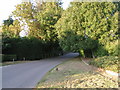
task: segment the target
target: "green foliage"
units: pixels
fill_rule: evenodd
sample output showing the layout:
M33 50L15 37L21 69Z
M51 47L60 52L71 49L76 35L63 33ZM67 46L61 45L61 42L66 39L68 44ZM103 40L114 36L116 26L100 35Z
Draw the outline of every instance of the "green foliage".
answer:
M17 58L17 56L15 55L6 55L2 54L2 62L9 61L13 61L13 59L16 60Z
M24 58L28 60L39 60L39 59L48 57L57 56L61 53L62 53L62 49L59 47L58 42L46 42L36 38L4 38L3 41L3 49L2 47L3 54L14 54L16 55L18 60L23 60Z
M38 15L35 16L38 21L39 25L40 23L40 28L37 32L37 34L41 39L49 41L56 41L57 39L54 26L61 16L62 10L62 9L58 4L57 6L56 2L46 2L42 7L43 9L36 14Z
M14 11L13 12L14 17L18 17L19 20L24 20L22 19L28 20L33 19L33 15L35 11L34 12L33 4L30 2L21 2L23 3L19 4L16 6L16 10Z
M108 51L105 49L103 45L98 45L98 47L94 52L94 56L97 57L98 56L99 57L103 56L108 55Z
M2 27L2 37L5 38L10 37L8 38L19 37L19 33L21 32L21 28L20 23L18 20L14 20L13 22L13 19L10 23L9 21L12 19L7 19L9 20L4 20L4 25Z
M3 47L3 53L6 54L13 54L17 55L17 59L23 59L23 58L32 60L44 58L48 57L55 56L59 55L62 51L62 50L59 46L57 39L57 33L56 35L55 30L54 26L60 17L61 17L61 13L62 9L60 6L60 0L55 0L58 2L43 2L39 3L39 6L36 5L36 6L30 2L24 2L20 4L17 5L15 10L13 12L13 14L12 14L15 19L13 23L10 25L4 25L3 28L3 41L2 45ZM23 38L21 38L20 39L19 34L22 30L23 29L27 29L22 27L27 26L28 32L28 33L27 37Z
M106 48L108 51L110 55L118 56L119 54L120 48L118 42L118 40L117 40L113 42L111 42L106 44Z
M60 6L60 0L56 0L56 2L44 2L36 3L36 6L34 5L30 2L26 2L19 4L16 6L16 10L14 11L13 12L13 16L20 20L23 24L22 26L28 25L27 26L29 31L28 32L28 37L35 37L41 39L45 41L56 41L57 39L55 32L54 24L56 24L56 23L61 16L62 8Z
M106 70L110 70L116 72L118 72L118 66L119 62L118 64L119 59L118 56L105 56L103 57L99 57L91 61L90 64L94 65L100 68L104 68Z
M29 32L32 30L34 30L33 34L34 33L36 33L36 32L39 28L39 22L38 24L34 17L36 15L36 11L35 6L32 6L34 5L30 2L22 2L22 3L17 5L16 8L12 13L12 14L14 17L15 18L19 21L21 22L21 28L22 26L23 30L25 30L27 29L23 27L28 27L26 28L30 31Z
M118 28L118 13L119 5L118 3L106 2L81 2L83 3L77 2L71 2L71 6L66 10L63 13L63 9L61 7L61 0L56 0L56 2L41 2L34 4L30 2L24 2L20 4L17 5L15 10L12 15L14 16L15 20L9 19L4 21L4 24L2 28L3 42L3 52L6 54L15 54L17 55L19 59L26 57L29 59L38 59L42 57L51 56L49 51L53 51L52 54L54 54L58 51L57 55L61 49L59 45L61 46L63 50L73 52L78 52L83 56L87 57L98 56L113 55L117 56L120 49L118 49L118 33L119 35ZM27 38L19 38L19 34L22 30L21 28L26 29L22 26L27 26L28 32L28 34ZM45 52L48 55L44 55ZM32 51L33 52L28 52L28 51ZM59 38L59 43L58 41Z
M97 46L98 42L88 37L86 39L85 37L81 35L81 36L74 34L74 32L68 31L69 32L65 32L61 39L59 39L60 46L64 49L63 50L67 51L80 52L81 50L84 52L80 53L80 54L84 56L88 55L86 54L88 53L85 53L85 51L89 51L91 52L87 54L89 54L93 52L90 51L94 51Z
M10 16L7 20L4 20L4 25L10 26L9 25L13 24L13 20Z
M72 2L70 7L66 10L63 12L62 16L59 20L56 25L57 32L61 47L65 50L74 51L85 50L83 51L93 50L91 51L95 53L95 51L97 52L96 56L97 55L101 54L101 57L103 54L103 56L107 54L112 54L112 53L108 47L107 49L107 44L108 46L111 42L115 42L118 38L118 7L115 5L118 5L111 2L82 2L84 3L76 2ZM70 34L66 34L67 31ZM98 50L96 50L94 49L96 48ZM101 53L98 52L102 52L102 55ZM111 48L114 49L114 48L115 47ZM73 33L70 33L71 32Z

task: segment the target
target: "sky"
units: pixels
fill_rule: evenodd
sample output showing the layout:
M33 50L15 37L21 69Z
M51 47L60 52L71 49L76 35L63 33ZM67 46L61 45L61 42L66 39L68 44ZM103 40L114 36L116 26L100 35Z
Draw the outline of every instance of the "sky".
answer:
M2 25L3 22L3 20L9 19L8 18L11 15L12 11L14 11L15 10L15 7L17 4L20 4L22 2L22 0L2 0L2 2L0 3L0 26ZM62 6L63 6L63 9L66 9L69 6L70 1L72 1L72 0L62 0L63 4ZM25 30L23 30L20 32L20 35L22 37L26 36L28 34L25 32ZM25 0L23 0L24 2ZM27 1L27 0L26 0ZM33 0L34 1L34 0Z
M8 19L8 16L13 12L11 11L15 10L15 5L19 4L21 1L22 0L2 0L2 2L0 4L0 25L1 25L3 20Z
M15 8L16 5L21 3L23 1L21 0L2 0L2 2L0 4L0 25L4 22L2 21L8 19L9 16L12 12L13 10L14 12ZM68 6L70 1L73 1L71 0L63 0L61 1L65 3L63 3L63 7L65 10ZM24 0L24 1L25 1L26 0Z

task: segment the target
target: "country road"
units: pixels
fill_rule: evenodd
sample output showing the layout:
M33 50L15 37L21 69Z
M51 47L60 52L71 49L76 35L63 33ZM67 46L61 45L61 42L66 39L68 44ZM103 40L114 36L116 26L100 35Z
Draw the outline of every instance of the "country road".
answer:
M78 53L71 53L61 56L47 59L43 59L38 61L34 61L26 63L18 64L14 65L4 66L2 68L2 88L34 88L36 85L48 71L57 65L61 63L66 60L73 58L79 55Z

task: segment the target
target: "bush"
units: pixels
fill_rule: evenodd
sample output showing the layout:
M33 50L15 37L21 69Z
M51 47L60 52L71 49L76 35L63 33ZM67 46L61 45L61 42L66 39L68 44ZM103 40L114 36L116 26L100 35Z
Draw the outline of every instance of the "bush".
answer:
M106 70L110 70L116 72L118 72L118 58L119 60L118 56L106 56L102 57L99 57L91 61L90 64L91 64L100 68L102 68Z
M107 50L106 50L104 46L100 45L99 45L97 49L94 51L94 55L97 57L101 57L104 56L109 55Z
M119 46L118 43L119 45L118 40L116 40L112 42L108 42L105 46L105 47L109 54L110 55L118 56L120 49L120 47L117 46Z
M12 61L13 59L16 60L17 58L17 56L15 55L3 55L2 53L1 57L2 55L2 62L8 61Z

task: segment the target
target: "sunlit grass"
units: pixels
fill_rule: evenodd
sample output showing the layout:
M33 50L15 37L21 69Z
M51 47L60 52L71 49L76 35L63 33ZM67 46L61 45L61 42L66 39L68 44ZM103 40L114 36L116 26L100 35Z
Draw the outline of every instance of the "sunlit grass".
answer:
M114 81L108 78L103 76L96 72L94 70L87 66L82 63L79 58L77 58L72 60L71 60L59 65L46 74L45 76L40 82L37 86L37 88L118 88L118 85L117 80ZM58 68L58 71L55 69Z

